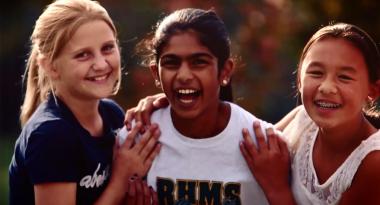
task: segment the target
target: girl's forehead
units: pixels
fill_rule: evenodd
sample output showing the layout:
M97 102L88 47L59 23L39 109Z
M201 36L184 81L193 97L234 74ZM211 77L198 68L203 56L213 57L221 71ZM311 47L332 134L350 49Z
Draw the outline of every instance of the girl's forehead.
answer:
M361 51L353 44L347 40L342 39L338 38L328 38L326 39L319 40L312 44L309 49L305 55L304 61L313 60L321 60L333 63L334 62L339 62L349 64L353 64L359 63L364 63L364 57Z
M196 53L206 53L210 55L210 56L214 56L208 48L200 42L199 38L197 34L193 32L181 32L170 37L167 42L166 44L163 48L161 53L161 57L164 55L170 54L174 55L183 56L190 55Z

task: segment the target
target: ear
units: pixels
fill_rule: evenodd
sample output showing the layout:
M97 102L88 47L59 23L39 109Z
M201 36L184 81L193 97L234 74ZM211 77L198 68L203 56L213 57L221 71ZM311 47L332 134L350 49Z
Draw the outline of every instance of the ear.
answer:
M38 66L43 69L48 76L52 79L58 79L59 77L59 73L56 67L53 62L46 57L44 56L42 56L37 59Z
M235 68L235 66L234 62L230 57L225 63L223 69L220 71L219 80L220 85L225 86L229 82Z
M374 101L378 99L380 95L380 80L378 80L374 83L370 84L368 98L370 101Z
M159 76L158 68L157 64L151 63L153 64L149 64L151 65L149 66L153 77L155 81L155 84L157 88L161 88L161 82Z

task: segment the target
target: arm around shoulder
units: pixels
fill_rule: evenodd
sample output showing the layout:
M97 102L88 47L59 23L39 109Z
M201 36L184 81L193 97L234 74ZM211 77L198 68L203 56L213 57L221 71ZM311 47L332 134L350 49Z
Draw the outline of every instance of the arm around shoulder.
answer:
M283 131L288 125L295 117L297 113L298 113L302 106L298 106L291 111L278 122L275 124L275 128L278 130Z

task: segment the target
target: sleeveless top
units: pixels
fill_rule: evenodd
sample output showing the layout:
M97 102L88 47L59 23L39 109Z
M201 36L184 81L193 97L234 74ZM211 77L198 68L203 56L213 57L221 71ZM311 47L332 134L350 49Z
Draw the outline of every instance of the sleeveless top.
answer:
M314 144L319 130L317 126L310 118L303 107L302 107L294 119L284 131L284 135L286 137L289 144L292 158L292 189L295 199L298 204L338 204L342 194L350 187L352 180L356 173L363 159L371 152L376 150L380 150L380 131L378 131L366 139L362 141L360 145L355 149L335 172L322 184L319 183L313 163L312 156Z

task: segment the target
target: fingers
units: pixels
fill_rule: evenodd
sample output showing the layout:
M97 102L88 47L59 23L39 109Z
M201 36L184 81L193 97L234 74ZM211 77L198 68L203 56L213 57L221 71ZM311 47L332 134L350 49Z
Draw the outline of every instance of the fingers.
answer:
M136 138L137 134L138 135L140 128L141 130L142 124L139 122L136 123L136 124L129 133L123 145L121 146L128 148L130 148L134 142Z
M239 145L241 151L249 167L250 167L250 166L253 162L252 156L249 153L246 147L242 141Z
M124 123L128 131L130 131L132 127L132 122L135 117L136 109L136 107L132 108L131 108L127 110L125 116Z
M127 200L128 198L127 203L129 205L135 205L137 200L136 195L137 194L136 191L136 179L132 177L131 178L128 182L129 186L129 189L127 195Z
M144 100L146 99L141 99L135 109L134 118L135 121L137 122L141 122L141 111L144 106L145 101Z
M265 141L265 137L263 132L261 128L260 122L256 121L254 122L253 123L253 129L256 137L258 150L259 152L267 150L268 147Z
M144 160L148 158L148 156L155 148L155 147L157 144L158 139L160 135L161 134L159 129L158 128L148 131L151 133L152 133L145 145L141 148L140 153L141 156ZM148 132L147 134L149 134Z
M275 133L273 129L274 128L269 128L266 130L266 134L268 139L268 149L272 151L279 152L280 150L278 142L278 137Z
M158 196L156 192L154 191L152 187L150 187L150 191L152 198L152 205L158 205Z
M160 93L154 96L157 97L153 102L154 109L155 107L156 109L165 107L169 105L169 102L165 94L164 93Z
M250 135L247 129L245 127L243 130L243 140L244 138L243 144L245 148L245 149L248 153L249 154L253 156L254 156L258 153L258 149L254 143L251 136Z
M143 181L142 183L143 193L144 201L144 205L150 205L151 203L150 204L151 200L151 192L146 182L147 181Z
M158 154L161 148L161 144L160 143L156 143L156 144L152 152L149 154L144 163L144 165L147 171L150 168L153 162L153 161Z
M144 99L144 103L142 105L141 110L139 110L139 118L145 126L150 126L151 124L150 118L152 113L156 108L154 107L153 103L156 99L155 96L149 96Z
M143 188L142 181L139 177L136 181L135 179L136 183L135 182L136 186L136 197L137 195L136 204L139 205L143 205L144 203L144 197Z
M152 137L156 135L157 135L156 130L158 129L158 125L156 124L152 124L149 129L145 131L145 133L141 136L140 141L132 148L134 149L138 152L137 153L141 154L141 153L145 148L146 146L149 142L151 140L157 141L157 138L159 137Z
M279 137L278 140L279 147L280 151L284 157L285 156L289 161L290 159L290 155L289 150L287 144L283 139Z

